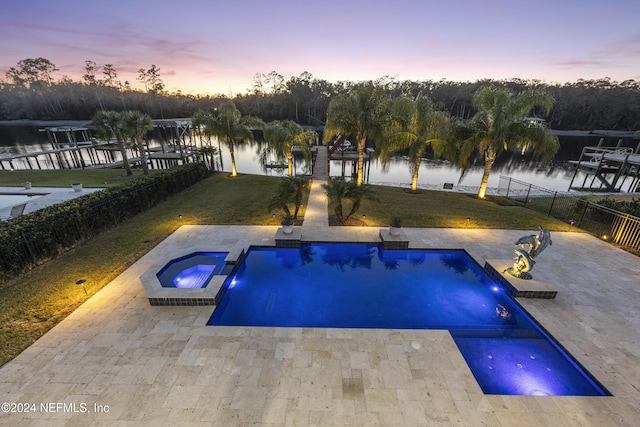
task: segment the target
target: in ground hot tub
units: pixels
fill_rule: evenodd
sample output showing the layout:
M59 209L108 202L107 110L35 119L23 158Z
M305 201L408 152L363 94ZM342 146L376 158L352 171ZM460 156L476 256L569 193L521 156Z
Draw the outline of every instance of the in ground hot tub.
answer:
M156 306L170 305L181 306L206 305L215 305L217 295L225 279L238 265L239 260L244 256L245 250L244 245L235 243L231 245L223 245L216 251L212 251L208 244L192 245L189 250L178 254L174 248L164 252L171 255L160 257L139 277L150 304Z
M169 261L156 275L162 287L169 288L205 288L213 276L221 274L226 266L225 260L229 252L195 252Z

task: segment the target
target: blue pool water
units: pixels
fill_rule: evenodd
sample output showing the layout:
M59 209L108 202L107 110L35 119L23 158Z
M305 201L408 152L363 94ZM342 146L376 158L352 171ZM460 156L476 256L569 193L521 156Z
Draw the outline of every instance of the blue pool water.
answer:
M299 248L270 248L252 247L233 274L228 277L219 294L219 302L209 321L209 325L364 328L391 329L445 329L449 330L483 391L488 394L598 395L607 394L531 320L527 313L496 284L465 251L419 250L384 250L376 244L315 244L304 244Z
M173 260L160 270L157 275L162 287L189 288L203 288L207 286L210 280L213 275L220 274L226 265L225 259L229 252L196 252Z

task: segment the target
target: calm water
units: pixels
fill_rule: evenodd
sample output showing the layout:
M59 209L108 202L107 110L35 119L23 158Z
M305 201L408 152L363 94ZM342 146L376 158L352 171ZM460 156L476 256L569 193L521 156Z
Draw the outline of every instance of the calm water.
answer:
M504 153L494 164L489 182L489 187L497 188L500 175L504 175L542 187L557 191L567 191L573 175L573 169L567 164L567 160L577 160L583 147L587 145L597 145L599 137L561 137L561 149L554 161L542 167L526 153L514 152ZM419 187L424 188L442 188L444 183L451 183L473 192L479 186L482 174L482 166L473 167L461 178L461 170L450 163L425 159L421 166L419 176ZM12 126L0 125L0 156L52 149L45 133L38 130L43 126ZM380 161L372 160L368 166L365 178L368 183L377 184L409 186L411 182L411 174L407 158L402 156L397 156L389 161L385 167ZM286 174L286 169L264 169L258 162L263 143L247 143L236 146L236 160L239 173L251 174L282 175ZM344 165L339 161L332 161L330 167L330 176L351 176L352 166L350 162ZM230 155L225 144L221 144L222 154L218 160L224 171L231 171ZM311 173L302 158L295 161L295 170L297 174ZM160 146L161 135L157 134L151 138L151 146ZM15 161L17 169L26 169L30 167L22 161ZM615 146L617 139L610 138L604 143ZM575 182L581 183L585 176L579 172ZM623 190L628 190L626 185Z

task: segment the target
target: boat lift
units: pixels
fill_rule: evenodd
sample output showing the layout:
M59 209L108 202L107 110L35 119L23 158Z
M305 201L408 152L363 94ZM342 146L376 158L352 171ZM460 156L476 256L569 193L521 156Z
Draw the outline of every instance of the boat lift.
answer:
M630 147L622 147L622 140L618 141L616 147L602 147L604 139L600 139L598 146L585 146L578 161L570 161L569 163L575 165L575 171L569 186L569 190L592 190L597 178L600 184L599 188L609 192L620 192L626 180L630 177L631 181L627 191L632 192L640 190L640 142L635 150ZM581 187L572 187L578 171L583 171L586 175ZM591 182L587 188L588 176L592 176Z

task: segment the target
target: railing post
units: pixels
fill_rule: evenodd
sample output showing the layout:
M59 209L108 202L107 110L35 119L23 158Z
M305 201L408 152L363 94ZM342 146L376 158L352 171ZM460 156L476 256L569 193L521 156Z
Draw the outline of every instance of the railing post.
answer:
M588 208L590 203L587 200L585 203L585 207L581 215L577 225L578 228L581 228L582 222Z
M33 261L34 265L37 265L37 259L31 244L24 231L20 232L24 241L26 247Z
M551 204L549 209L548 216L551 216L552 211L554 204L555 203L558 192L556 191L554 194Z
M523 205L527 206L529 202L529 198L530 192L532 185L533 184L529 184L529 186L525 200L525 204Z
M507 189L506 196L504 197L509 198L510 187L511 185L511 179L513 178L509 177L509 179Z

